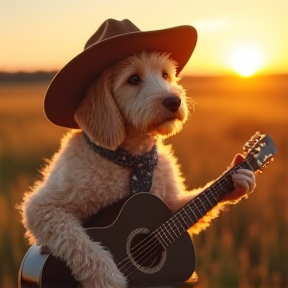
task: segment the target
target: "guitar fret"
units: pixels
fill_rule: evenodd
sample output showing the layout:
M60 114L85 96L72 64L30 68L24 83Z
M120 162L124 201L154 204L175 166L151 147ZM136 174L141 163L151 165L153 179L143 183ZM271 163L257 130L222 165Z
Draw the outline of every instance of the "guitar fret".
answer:
M161 228L168 241L171 242L168 244L170 244L175 241L175 240L171 234L169 232L166 226L164 225L159 226L161 227L163 228ZM170 239L169 237L170 235Z
M213 193L214 196L216 194L218 199L215 200L217 201L218 203L225 194L226 193L225 192L223 188L221 183L220 182L218 183L211 189ZM223 194L224 192L224 195L221 194Z
M190 226L187 225L185 220L181 214L175 214L175 215L155 230L161 237L163 241L160 243L164 242L166 246L167 246L173 242L189 228ZM183 221L183 224L179 217L176 217L179 215ZM173 234L176 236L171 235L173 230ZM178 231L178 234L175 232ZM183 225L184 222L184 227Z
M202 213L199 209L197 204L196 206L196 203L198 199L196 196L195 200L194 207L196 207L196 209L195 214L197 210L201 216L202 214Z
M195 198L195 202L194 200L196 208L200 213L200 217L204 216L207 210L207 209L201 200L201 194L200 194Z
M184 230L185 232L186 231L185 227L183 227L182 223L176 215L174 215L173 219L174 217L176 221L177 219L178 224L177 226L175 221L175 224L177 228L177 230L178 230L180 234L180 236L183 232ZM181 232L182 231L179 231L178 227L179 227L179 224L183 231Z
M175 235L177 240L177 236L178 238L181 234L180 231L178 229L177 225L175 225L174 221L173 222L170 218L167 222L168 225L169 223L169 226ZM170 223L171 220L173 225L174 224L176 227L179 233L180 233L178 236L176 233L174 229ZM175 241L175 239L172 240ZM171 236L172 238L172 235Z
M234 170L233 170L231 171L230 171L224 179L223 179L226 184L225 186L221 186L222 190L220 194L222 197L226 194L233 191L234 190L234 186L232 178L232 175L230 174L234 173Z
M198 199L202 206L205 208L205 207L202 201L201 202L200 194L198 198ZM200 209L201 209L201 208L200 207ZM201 213L202 213L202 212L201 211Z
M164 248L167 247L168 247L164 240L161 236L161 235L157 230L157 228L154 232L153 230L153 234L158 240ZM154 233L155 231L156 233L157 234ZM159 238L158 236L159 234Z
M195 223L196 223L198 219L197 218L197 217L192 208L190 205L187 206L193 214L195 218L194 224Z
M167 225L168 223L171 231L170 233L172 233L172 230L175 235L177 239L177 236L178 236L181 234L177 235L175 229L176 230L178 231L179 234L180 232L177 225L176 224L172 219L174 218L170 218L167 223ZM170 222L171 220L171 224Z
M199 199L201 203L205 209L206 211L211 209L213 206L210 202L208 198L208 202L210 205L208 206L207 204L207 208L205 204L204 205L205 201L207 203L205 200L205 198L207 199L206 195L205 197L205 192L204 192L199 195ZM202 200L200 199L203 198Z
M183 235L181 234L186 231L186 227L183 227L182 223L178 217L177 218L177 214L176 214L170 219L169 219L167 223L168 223L173 232L176 236L177 239L180 235ZM175 226L177 230L179 234L179 235L177 235L174 228ZM172 222L174 226L174 227L170 224L170 221L172 221ZM172 240L175 241L175 239ZM180 230L182 229L182 231ZM180 228L181 226L181 229Z
M219 192L220 191L222 191L223 190L220 184L221 183L218 183L216 184L212 187L211 187L210 191L211 189L211 194L217 203L220 201ZM215 196L216 194L217 198Z
M162 238L160 233L159 232L157 228L156 231L155 229L152 233L158 240L164 248L167 247L169 246L165 243L165 242L163 238ZM159 236L160 237L157 236L158 234Z
M204 196L208 201L211 206L211 208L215 206L216 203L217 205L218 201L217 200L215 204L212 204L211 203L208 196L205 194L208 194L204 192L203 194ZM215 198L214 197L214 199L215 199Z
M238 165L231 169L212 185L196 197L189 203L158 228L158 232L161 236L163 240L162 241L167 246L176 240L179 236L200 219L209 211L219 202L223 199L226 194L227 193L233 190L233 183L231 175L237 169L242 166ZM182 215L182 210L184 212Z
M189 225L187 225L186 220L181 213L181 211L178 213L181 218L182 219L184 224L186 224L184 227L181 225L184 230L185 231L187 231L185 230L189 228Z
M194 223L194 222L190 217L186 210L187 209L183 209L186 215L187 215L191 222L189 225L190 228ZM180 215L181 213L182 209L181 211L180 209Z
M200 219L218 203L225 195L227 193L233 190L233 183L231 175L235 170L231 169L220 179L196 197L189 203L158 228L161 232L157 231L162 238L162 242L164 242L167 247L173 242L181 235L190 227ZM181 212L184 211L184 214Z
M209 189L208 187L209 191L208 189L209 193L211 189L212 191L211 190L212 193L211 194L215 201L218 203L218 201L215 197L214 193L213 192L214 189L212 187Z
M168 245L172 243L171 242L167 236L164 232L162 228L162 226L161 226L157 229L156 230L160 229L161 231L162 232L158 231L159 236L160 235L166 246L166 247L170 246ZM167 239L170 243L167 244L167 241L166 243ZM164 237L165 235L166 239Z
M245 159L242 163L240 163L239 167L245 169L247 169L253 171L253 169L250 165L247 160L249 159Z
M167 246L173 242L184 232L195 223L200 219L218 203L226 194L234 189L231 174L237 169L242 167L247 169L247 167L243 167L245 163L240 164L243 166L238 165L231 169L212 185L196 197L193 200L180 210L172 217L158 228L161 232L157 231L162 238L162 242ZM184 214L181 212L184 211Z
M226 194L231 192L235 189L232 174L236 172L237 170L242 168L250 170L254 172L260 170L265 164L276 152L272 139L266 135L264 139L268 142L255 148L255 144L253 147L255 153L252 154L249 152L245 159L240 163L239 163L229 170L225 172L209 187L188 203L178 211L164 223L163 227L158 228L162 230L160 234L164 233L162 236L165 243L167 246L167 242L175 241L174 237L178 237L201 218L224 198ZM265 155L265 158L261 156L263 159L255 161L255 154L256 156L263 145L265 149L267 149L266 145L270 145L271 151ZM162 229L166 228L166 232ZM249 146L249 142L246 146Z
M229 179L228 180L226 176L231 177L231 175L226 175L219 181L215 183L205 191L200 194L194 199L187 206L193 214L195 219L191 224L195 223L201 218L210 210L221 200L228 190L227 187L229 188L231 187ZM190 220L192 220L190 216L191 214L192 213L188 213L186 209L183 209L188 216ZM214 196L218 196L217 198Z

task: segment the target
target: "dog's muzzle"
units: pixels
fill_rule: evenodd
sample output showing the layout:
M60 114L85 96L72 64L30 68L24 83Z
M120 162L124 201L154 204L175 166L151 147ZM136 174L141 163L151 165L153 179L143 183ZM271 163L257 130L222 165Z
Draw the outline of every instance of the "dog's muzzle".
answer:
M162 103L164 107L166 107L169 111L174 113L177 112L181 104L181 99L179 97L175 96L170 96L166 98L165 98Z

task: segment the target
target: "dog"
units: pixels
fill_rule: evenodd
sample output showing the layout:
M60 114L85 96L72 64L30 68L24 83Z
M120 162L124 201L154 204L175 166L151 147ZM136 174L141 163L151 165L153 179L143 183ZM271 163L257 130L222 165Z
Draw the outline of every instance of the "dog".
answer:
M127 281L118 269L110 252L102 247L101 243L91 242L82 225L90 216L120 200L130 194L131 167L116 164L93 150L90 144L93 143L110 151L116 151L120 147L132 155L139 155L149 152L156 145L158 159L154 169L150 192L161 198L174 213L210 185L190 191L186 189L180 167L171 147L163 144L164 139L180 131L193 109L193 102L186 95L185 89L178 84L177 63L170 57L169 52L143 52L123 58L106 69L91 83L84 99L77 108L74 118L80 128L73 130L62 139L61 147L43 171L43 180L39 182L25 195L22 207L23 223L27 230L26 235L31 243L37 243L49 248L52 254L65 261L71 269L75 279L79 280L83 288L112 288L127 287ZM235 190L190 229L191 234L197 234L208 226L212 219L218 216L225 204L238 202L255 188L255 178L252 171L240 169L232 176ZM232 166L243 159L241 155L236 155L232 162Z

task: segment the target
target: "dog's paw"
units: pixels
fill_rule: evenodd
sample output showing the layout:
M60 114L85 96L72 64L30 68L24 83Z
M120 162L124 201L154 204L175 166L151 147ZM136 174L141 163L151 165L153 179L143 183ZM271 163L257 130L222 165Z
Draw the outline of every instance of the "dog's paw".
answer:
M117 273L119 274L115 275L115 283L117 286L115 287L120 288L124 288L128 287L126 279L121 273Z
M238 169L233 175L232 173L232 178L234 187L234 191L230 193L226 196L224 200L227 201L233 202L237 202L243 198L247 198L248 194L252 193L256 186L255 177L254 173L252 171L245 169Z
M248 194L252 193L256 186L255 177L255 173L247 169L237 169L233 175L232 173L232 179L234 187L234 191L226 195L225 199L224 197L224 202L236 203L242 199L243 198L247 198ZM244 156L240 154L236 154L229 168L231 168L244 160L245 158Z
M256 186L255 177L254 171L253 173L252 171L245 169L238 169L232 176L233 184L234 182L235 192L238 191L239 195L239 196L252 193Z
M112 278L113 282L111 287L120 288L127 288L128 286L127 280L126 279L120 271L117 271L117 274L114 274Z
M88 279L81 282L81 288L126 288L128 287L127 284L125 277L123 276L119 273L118 275L114 275L111 277L106 278L106 276L102 275L98 275L97 277L93 277L93 279Z
M101 262L99 260L90 266L89 276L85 279L81 281L83 288L127 288L127 282L125 278L116 265L109 251L103 251ZM95 259L97 258L92 258Z

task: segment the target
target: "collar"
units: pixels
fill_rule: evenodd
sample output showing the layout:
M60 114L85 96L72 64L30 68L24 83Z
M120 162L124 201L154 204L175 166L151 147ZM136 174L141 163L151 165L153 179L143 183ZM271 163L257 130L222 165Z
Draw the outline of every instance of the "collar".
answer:
M84 137L86 141L93 150L97 153L115 164L132 168L130 179L130 192L134 194L140 192L149 192L152 186L153 172L157 164L158 158L157 151L157 147L155 144L150 151L137 155L132 155L126 150L119 147L115 151L107 149L97 145L83 132Z

